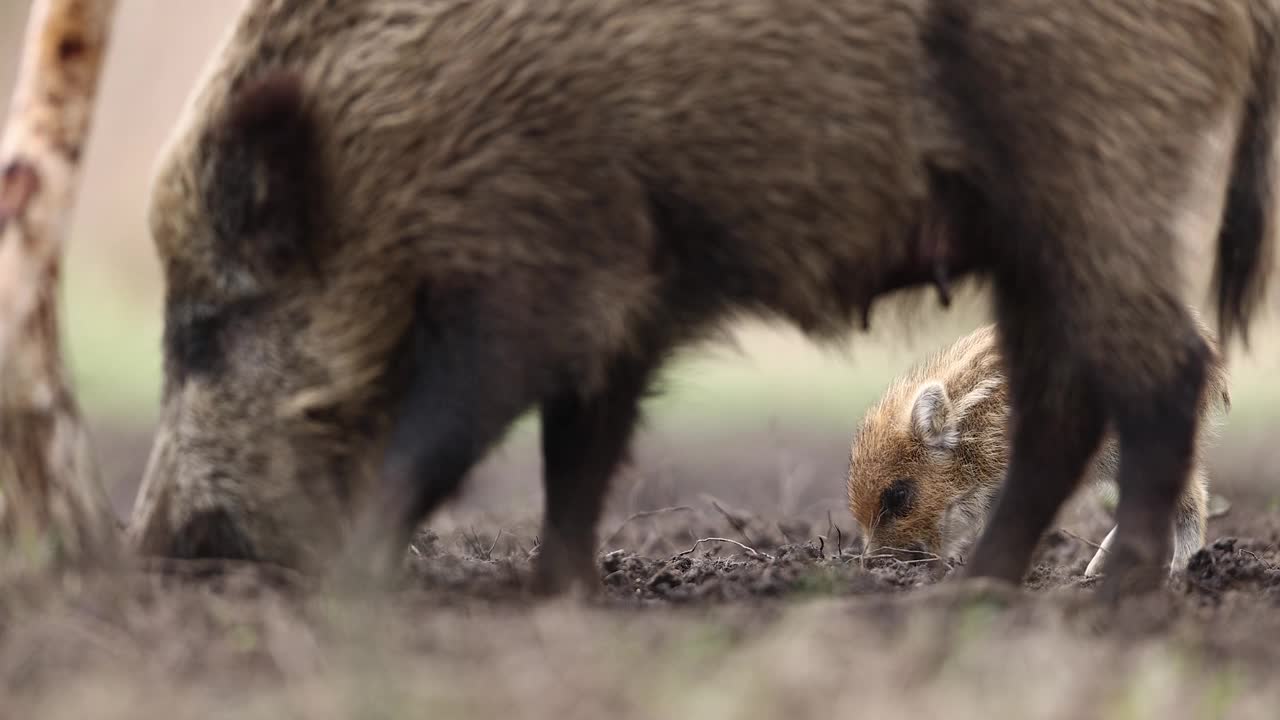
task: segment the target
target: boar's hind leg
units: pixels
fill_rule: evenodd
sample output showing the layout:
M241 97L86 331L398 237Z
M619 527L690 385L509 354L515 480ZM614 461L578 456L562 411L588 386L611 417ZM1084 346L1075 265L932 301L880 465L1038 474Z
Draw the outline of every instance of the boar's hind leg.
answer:
M973 557L970 574L1015 581L1024 573L1037 540L1081 477L1108 421L1119 446L1117 529L1102 590L1108 596L1151 589L1167 575L1175 508L1191 474L1199 411L1211 352L1173 286L1177 275L1174 254L1167 250L1170 244L1132 233L1135 225L1157 237L1162 225L1116 222L1114 218L1157 217L1156 211L1145 206L1128 213L1080 213L1075 219L1052 204L1066 223L1031 225L1011 216L1001 241L1036 242L1041 252L1020 252L1016 244L1007 248L995 276L998 326L1008 367L1012 417L1010 465L1000 500ZM1074 246L1063 243L1064 238L1079 238ZM1022 206L1037 206L1030 196ZM1132 268L1130 275L1113 268Z
M1224 160L1224 107L1236 105L1228 86L1242 68L1221 66L1207 58L1218 46L1182 42L1183 17L1165 3L1145 3L1141 14L1114 12L1107 3L1081 3L1081 21L1058 22L1015 3L932 0L922 36L948 116L971 150L975 185L990 207L998 323L1009 363L1015 435L1009 475L992 523L976 551L971 573L1009 578L1022 572L1034 537L1084 467L1082 453L1095 449L1102 417L1112 425L1120 451L1117 533L1107 564L1106 593L1146 587L1166 576L1174 508L1189 476L1209 349L1184 305L1180 248L1204 241L1190 236L1181 209L1189 202L1205 213L1215 194L1201 192L1210 176L1203 169ZM1103 27L1128 43L1139 63L1115 63L1112 43L1095 35ZM1243 199L1238 211L1254 217L1259 193L1241 185L1247 194L1231 192L1228 207ZM1169 70L1168 60L1184 57L1196 84ZM1265 155L1246 143L1243 157Z
M1109 399L1120 447L1120 499L1116 514L1117 537L1106 561L1106 575L1100 592L1110 600L1131 592L1143 592L1157 587L1164 579L1172 549L1173 519L1193 470L1195 443L1199 420L1200 395L1204 390L1210 349L1196 331L1182 306L1169 307L1162 317L1152 318L1152 327L1165 329L1164 333L1148 338L1149 352L1166 361L1159 364L1168 372L1153 376L1148 369L1144 374L1148 382L1142 384L1136 363L1116 362L1109 369Z
M1036 545L1066 499L1073 493L1103 435L1105 415L1098 388L1080 363L1072 361L1069 348L1071 340L1058 322L1003 312L998 325L1009 377L1011 453L1004 483L989 520L972 553L966 575L1019 583L1028 567ZM999 297L1001 310L1026 306Z
M651 374L652 363L642 358L628 357L615 362L603 387L588 396L569 390L543 403L541 411L545 494L544 527L536 570L535 591L545 594L556 594L577 585L590 594L598 589L599 581L594 559L597 526L612 475L624 460L639 413L639 404Z

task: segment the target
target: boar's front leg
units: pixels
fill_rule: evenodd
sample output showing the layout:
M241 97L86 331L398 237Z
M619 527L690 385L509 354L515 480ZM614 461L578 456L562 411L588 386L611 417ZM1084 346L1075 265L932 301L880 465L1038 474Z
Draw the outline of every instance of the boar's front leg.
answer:
M535 591L544 594L557 594L577 586L590 595L598 590L599 582L595 561L596 529L612 475L625 459L633 432L639 416L639 403L647 387L653 365L646 357L634 356L616 360L610 368L605 383L598 391L585 395L572 388L543 403L541 411L545 494L544 526L535 579Z
M408 380L394 414L381 473L360 513L338 571L340 582L360 583L369 579L385 581L399 564L416 528L437 508L456 494L468 472L501 437L520 414L537 402L548 363L541 362L537 347L503 321L500 298L478 297L437 301L430 308L421 300L407 351Z

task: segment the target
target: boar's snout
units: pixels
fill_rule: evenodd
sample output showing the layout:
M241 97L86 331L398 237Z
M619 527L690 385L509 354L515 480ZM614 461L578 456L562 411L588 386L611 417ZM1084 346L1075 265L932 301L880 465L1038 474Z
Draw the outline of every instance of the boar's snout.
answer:
M177 413L167 409L162 415L126 533L128 545L137 555L171 557L183 559L210 558L246 560L255 559L253 544L229 509L212 503L212 498L182 497L181 467L173 423Z
M241 530L234 517L224 507L196 512L186 518L171 535L168 544L168 555L181 559L211 558L235 560L253 560L256 556L251 542Z
M357 480L366 476L366 465L351 456L344 445L300 432L297 425L261 413L244 416L229 413L203 391L178 392L162 414L127 535L130 547L137 555L193 559L241 560L268 563L303 571L314 570L340 546L346 535Z

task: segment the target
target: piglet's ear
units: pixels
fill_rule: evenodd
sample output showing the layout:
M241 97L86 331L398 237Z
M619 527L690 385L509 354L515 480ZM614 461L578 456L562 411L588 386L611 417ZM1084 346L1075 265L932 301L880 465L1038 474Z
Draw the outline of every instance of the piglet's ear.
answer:
M950 400L944 386L939 382L934 381L925 384L919 389L912 406L911 419L912 430L916 438L923 444L932 449L949 451L957 445L959 440L957 426Z
M264 281L311 259L312 225L317 182L314 164L316 136L313 118L308 114L302 80L296 73L279 69L243 83L231 99L221 123L213 126L204 149L208 154L210 175L205 188L205 203L211 215L220 257Z

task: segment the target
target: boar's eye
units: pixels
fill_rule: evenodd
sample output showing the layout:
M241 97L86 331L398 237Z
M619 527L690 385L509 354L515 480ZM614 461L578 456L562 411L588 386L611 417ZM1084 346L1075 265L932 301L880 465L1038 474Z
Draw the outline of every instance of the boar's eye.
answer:
M163 341L166 359L170 371L176 381L194 375L208 376L217 374L225 357L225 335L230 324L244 313L247 308L241 307L242 303L225 306L194 302L171 302L167 306Z
M882 512L891 517L901 517L909 511L913 500L913 489L914 481L908 478L900 478L894 482L882 492L880 502Z

